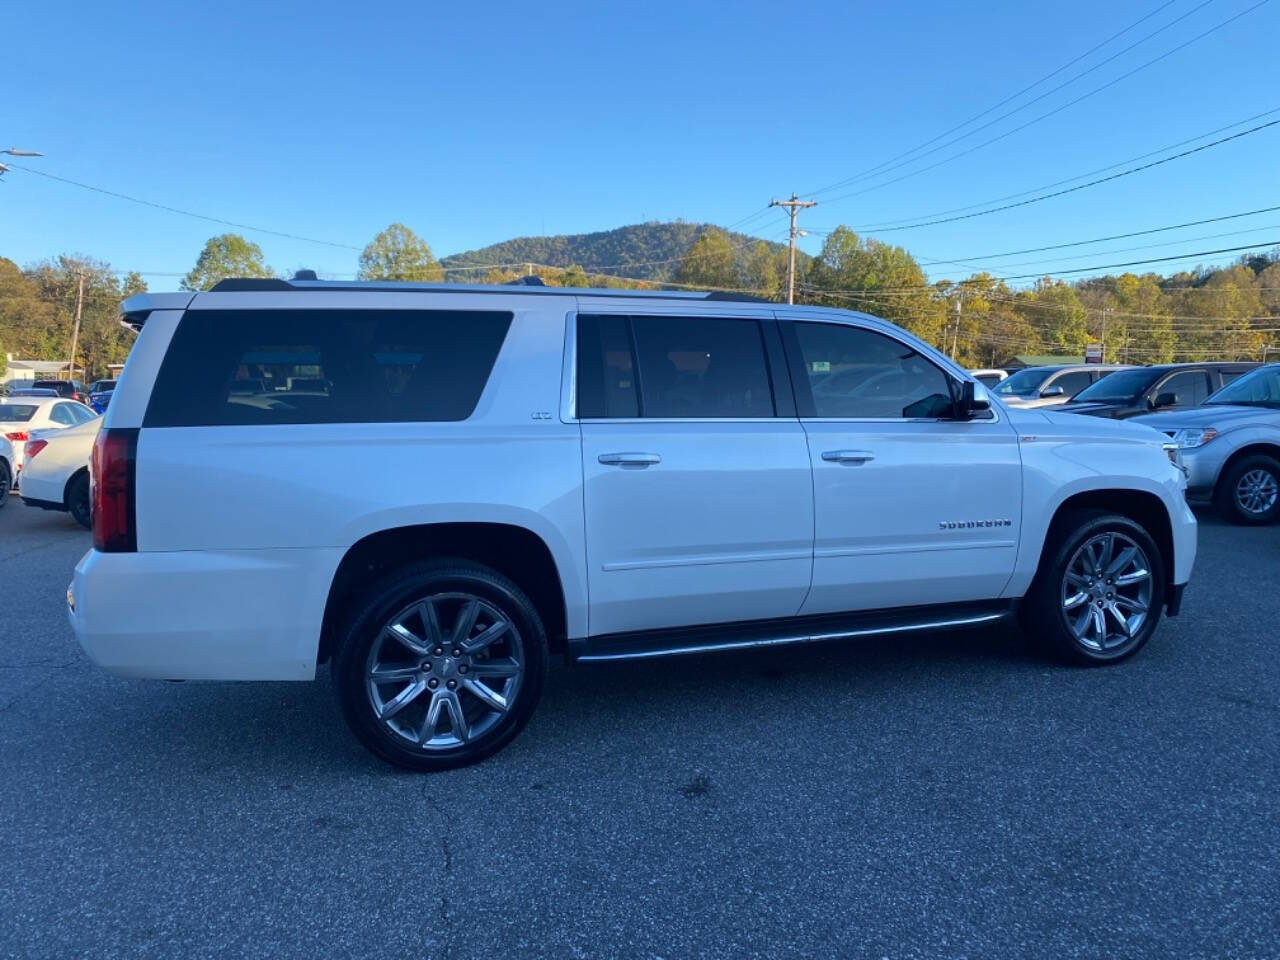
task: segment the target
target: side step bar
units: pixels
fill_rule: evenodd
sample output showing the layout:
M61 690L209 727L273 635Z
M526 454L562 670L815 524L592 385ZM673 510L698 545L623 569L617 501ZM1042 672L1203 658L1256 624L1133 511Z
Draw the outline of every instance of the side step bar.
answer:
M1013 602L1002 600L977 603L954 604L773 620L740 622L673 629L621 633L568 640L568 659L573 662L601 662L640 659L910 632L963 628L998 622L1009 617L1015 608Z

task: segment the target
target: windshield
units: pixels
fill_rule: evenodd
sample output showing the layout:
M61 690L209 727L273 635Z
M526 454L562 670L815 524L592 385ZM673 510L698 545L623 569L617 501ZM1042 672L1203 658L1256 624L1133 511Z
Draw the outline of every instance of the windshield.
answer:
M1136 400L1151 384L1160 373L1139 369L1108 374L1073 397L1070 402L1127 401Z
M94 383L90 388L91 392L101 392L114 390L116 384L116 380L102 380Z
M999 395L1029 396L1035 393L1049 376L1053 373L1053 369L1039 368L1028 368L1016 372L993 388L995 393Z
M1280 408L1280 366L1269 366L1257 369L1237 379L1214 394L1204 402L1207 404L1222 404L1247 405Z
M0 403L0 422L25 422L30 420L38 408L36 405L5 403Z

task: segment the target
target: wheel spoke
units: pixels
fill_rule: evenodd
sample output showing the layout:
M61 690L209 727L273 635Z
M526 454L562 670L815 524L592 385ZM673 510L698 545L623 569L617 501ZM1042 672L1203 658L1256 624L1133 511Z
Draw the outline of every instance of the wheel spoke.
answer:
M382 707L379 715L381 719L386 720L396 715L421 694L427 688L424 680L418 680L406 686L402 691L389 701L385 702Z
M459 645L468 655L473 655L485 649L507 632L510 626L509 621L501 620L494 623L475 637L463 640Z
M445 710L448 713L451 731L454 737L464 744L469 738L469 731L462 706L456 691L445 690L440 692L441 699Z
M1106 647L1106 638L1108 633L1104 611L1102 607L1094 606L1090 607L1092 620L1097 642L1100 647Z
M1150 572L1144 568L1140 567L1128 573L1115 577L1115 584L1117 587L1124 586L1130 586L1150 579Z
M1092 610L1086 607L1076 619L1072 626L1073 633L1078 639L1083 640L1087 633L1089 625L1092 621Z
M1124 570L1132 563L1138 552L1137 546L1131 546L1122 550L1106 569L1105 574L1108 577L1114 577Z
M413 653L419 656L427 656L430 647L405 627L402 623L397 622L388 626L385 630L386 634L393 638Z
M1087 578L1068 569L1065 579L1067 583L1079 589L1085 589L1089 584Z
M451 642L455 645L461 645L470 635L479 613L479 601L474 598L465 603L459 613L454 625Z
M1121 630L1127 638L1133 636L1127 619L1124 615L1118 608L1114 601L1107 605L1106 609L1117 622Z
M462 682L462 687L491 709L504 713L509 707L507 700L500 694L476 679L467 679Z
M427 644L432 645L442 642L444 638L439 622L435 604L432 600L428 599L418 605L417 611L423 622L427 635Z
M421 668L415 665L409 666L387 666L379 665L371 671L370 678L374 683L403 682L412 681L418 678Z
M479 678L505 679L517 676L521 671L521 666L516 662L509 660L484 660L473 663L470 669L473 676Z
M1114 604L1119 605L1123 605L1135 613L1141 613L1145 612L1149 609L1148 605L1140 600L1122 595L1117 594L1114 599Z
M1078 592L1064 600L1063 605L1064 609L1069 610L1073 609L1089 601L1089 597L1087 593L1082 592Z
M431 740L434 736L444 704L443 695L444 691L437 690L432 696L427 708L422 726L419 732L419 740L424 744Z

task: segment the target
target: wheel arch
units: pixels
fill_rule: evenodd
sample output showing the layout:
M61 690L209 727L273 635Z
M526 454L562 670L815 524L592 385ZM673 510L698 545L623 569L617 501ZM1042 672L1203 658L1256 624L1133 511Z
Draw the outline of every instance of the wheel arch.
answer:
M88 465L78 469L71 474L64 485L62 501L65 507L70 508L70 500L69 498L71 486L79 477L83 476L88 477L89 471Z
M1233 465L1246 457L1256 455L1264 455L1280 463L1280 442L1266 440L1262 441L1254 441L1247 443L1231 453L1223 463L1214 482L1213 495L1215 499L1219 494L1223 479Z
M1044 559L1046 546L1058 535L1062 523L1069 514L1081 509L1097 509L1118 514L1136 522L1152 537L1160 551L1166 586L1174 583L1175 549L1172 524L1166 505L1160 496L1148 491L1132 488L1104 488L1080 491L1064 498L1054 510L1037 562L1037 572Z
M564 582L551 548L541 536L524 526L490 521L449 521L392 527L368 534L351 545L338 565L328 590L316 663L323 663L331 657L347 612L365 586L390 571L411 562L431 557L456 557L487 565L513 580L529 596L543 621L552 653L565 651L568 628L568 613Z

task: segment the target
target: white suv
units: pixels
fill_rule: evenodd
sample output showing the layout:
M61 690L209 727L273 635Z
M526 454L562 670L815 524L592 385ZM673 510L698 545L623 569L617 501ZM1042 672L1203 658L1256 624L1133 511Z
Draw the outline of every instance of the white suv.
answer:
M1018 610L1036 635L1077 664L1117 662L1146 643L1164 609L1175 614L1196 553L1195 522L1184 501L1184 476L1164 435L1123 422L1003 408L949 359L892 325L862 314L708 296L544 288L229 280L202 294L142 294L124 302L124 319L140 331L93 453L94 546L77 566L68 597L75 634L95 662L126 677L309 681L329 661L339 702L355 734L377 755L408 768L441 769L479 760L511 741L535 709L551 653L576 661L609 661L993 623Z

